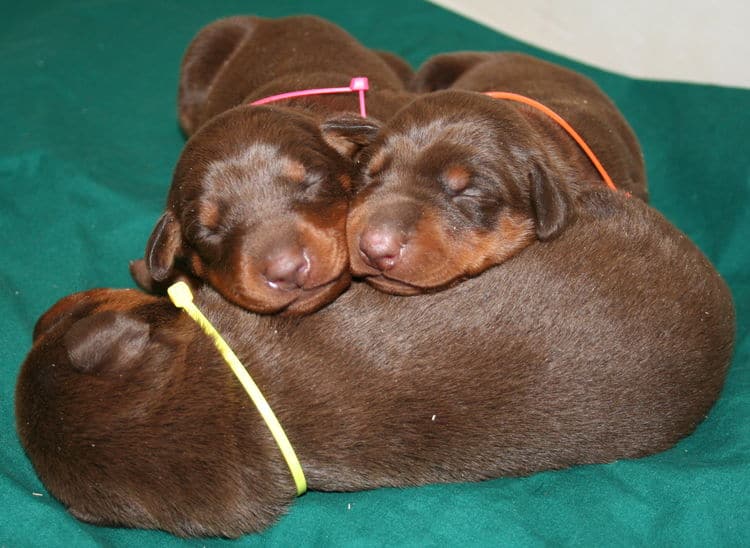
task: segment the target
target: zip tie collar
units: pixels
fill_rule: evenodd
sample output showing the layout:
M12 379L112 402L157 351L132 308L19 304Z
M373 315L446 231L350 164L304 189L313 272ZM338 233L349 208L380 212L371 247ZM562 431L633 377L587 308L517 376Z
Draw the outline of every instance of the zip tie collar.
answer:
M495 99L505 99L526 104L542 112L559 124L576 142L592 163L603 179L606 185L615 192L617 188L597 157L579 134L573 129L571 125L555 112L545 105L535 100L523 95L509 92L493 91L483 93Z
M240 361L218 332L193 302L193 295L188 285L181 281L175 283L168 288L168 295L175 306L184 310L201 328L212 340L222 357L230 367L255 405L269 429L281 452L289 468L296 487L297 496L304 494L308 488L302 468L294 450L277 418L256 384Z
M288 92L271 96L254 101L250 104L255 106L292 98L307 96L328 94L358 92L359 100L360 115L366 119L365 97L365 93L369 88L369 81L367 77L354 77L350 82L349 87L317 88Z

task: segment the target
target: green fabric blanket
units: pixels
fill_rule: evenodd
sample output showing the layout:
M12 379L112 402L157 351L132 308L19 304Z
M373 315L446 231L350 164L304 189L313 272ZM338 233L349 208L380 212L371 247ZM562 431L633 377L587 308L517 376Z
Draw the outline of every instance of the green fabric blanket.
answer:
M287 545L623 545L750 546L750 420L749 261L746 239L750 231L750 90L640 81L595 70L532 48L426 3L394 1L353 4L344 0L251 2L182 0L89 2L60 0L24 2L4 7L0 28L2 134L0 138L0 233L4 234L0 278L0 546L176 545L185 542L162 532L93 527L77 521L44 489L20 446L14 427L13 396L19 367L30 347L33 324L41 313L65 294L99 286L132 287L127 261L141 256L148 236L163 206L173 167L184 142L176 123L177 70L185 46L200 27L221 16L246 12L272 17L312 11L343 26L368 46L395 51L416 66L433 53L455 50L522 50L568 65L593 77L616 102L638 133L645 153L653 203L709 256L732 287L738 314L736 355L720 400L694 434L667 452L643 459L477 483L350 493L309 493L297 501L288 515L265 533L236 540L199 539L186 544Z

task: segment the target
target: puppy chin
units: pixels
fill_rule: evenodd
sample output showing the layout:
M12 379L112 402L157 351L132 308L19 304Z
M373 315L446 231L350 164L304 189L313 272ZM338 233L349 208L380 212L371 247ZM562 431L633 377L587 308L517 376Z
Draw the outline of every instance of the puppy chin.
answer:
M375 288L386 293L402 296L412 296L429 292L430 289L420 288L410 284L386 277L381 274L379 275L373 275L365 278L366 282Z
M350 269L355 277L363 280L373 287L383 292L395 295L408 296L435 292L449 287L466 276L461 272L452 272L445 268L436 269L429 265L419 266L425 262L420 255L408 255L404 257L402 262L391 269L382 271L368 264L358 255L351 255L350 260Z

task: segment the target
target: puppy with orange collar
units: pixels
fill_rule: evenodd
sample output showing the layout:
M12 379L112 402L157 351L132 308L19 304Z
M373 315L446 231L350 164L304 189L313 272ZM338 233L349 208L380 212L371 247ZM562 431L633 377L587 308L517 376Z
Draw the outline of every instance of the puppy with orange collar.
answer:
M614 105L592 81L572 71L522 54L463 53L439 55L429 60L417 71L412 87L417 92L429 92L414 100L386 123L362 158L362 181L346 222L352 272L380 289L397 294L411 294L440 290L511 258L533 243L554 239L572 223L576 214L569 198L584 188L604 187L606 179L613 179L618 189L645 200L647 196L644 163L636 137ZM542 110L514 100L492 98L481 91L511 92L541 105ZM554 118L557 114L585 144L584 149ZM585 146L596 154L588 157ZM597 170L596 162L607 169Z
M351 181L356 171L349 155L360 145L341 132L335 118L341 117L360 130L373 131L368 120L359 117L355 93L315 95L256 106L250 104L268 96L299 89L344 86L357 76L368 77L367 108L376 117L386 118L410 96L403 87L410 68L393 54L380 54L366 48L339 27L316 17L302 16L273 20L247 16L223 19L202 29L188 47L181 69L178 101L180 125L190 138L176 166L166 208L149 239L143 260L132 263L131 272L140 286L150 291L164 286L184 273L209 283L226 298L247 309L263 313L305 314L326 305L349 285L348 255L344 233Z
M332 304L313 315L296 318L250 313L225 301L209 287L200 288L195 300L253 377L283 427L311 490L343 491L485 479L647 455L670 447L700 424L720 392L731 357L734 337L734 309L728 288L698 248L645 203L606 190L587 190L575 198L579 220L546 246L534 246L502 266L437 294L398 299L357 283ZM44 485L78 518L91 523L162 529L182 536L219 535L232 537L268 527L289 507L299 489L271 433L210 340L191 319L165 299L129 290L97 289L66 297L41 317L35 329L33 346L22 367L15 392L18 436Z

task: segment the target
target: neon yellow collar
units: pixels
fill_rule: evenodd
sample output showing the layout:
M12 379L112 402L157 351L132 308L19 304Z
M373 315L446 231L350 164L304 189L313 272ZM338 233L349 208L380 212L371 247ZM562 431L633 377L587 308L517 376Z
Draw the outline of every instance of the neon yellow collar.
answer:
M294 450L277 418L256 384L240 361L218 332L193 302L193 295L188 285L183 282L176 282L168 288L168 295L175 306L184 310L202 329L212 340L221 355L230 367L257 408L275 440L289 468L295 483L298 497L304 494L308 488L302 468Z

